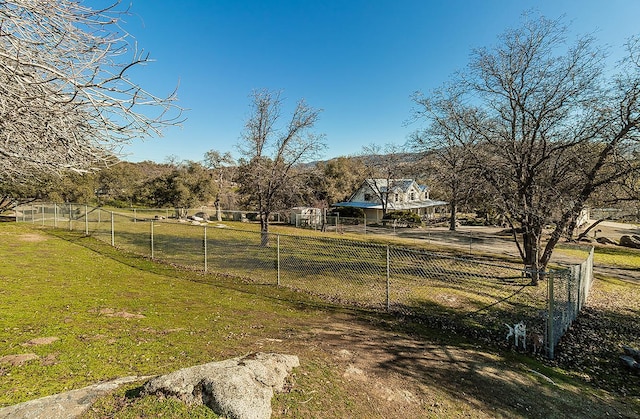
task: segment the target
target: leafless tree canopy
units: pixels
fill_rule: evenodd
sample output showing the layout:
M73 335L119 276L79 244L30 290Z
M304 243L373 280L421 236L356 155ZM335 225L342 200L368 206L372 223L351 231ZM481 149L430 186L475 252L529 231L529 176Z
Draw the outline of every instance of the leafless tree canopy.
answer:
M323 136L314 132L314 127L319 118L320 110L310 107L303 99L298 102L288 122L280 125L281 112L283 103L280 93L266 90L257 90L252 94L251 114L246 122L241 141L238 146L242 159L238 175L238 180L244 192L251 197L251 204L257 208L260 215L262 232L268 231L269 215L290 195L295 192L297 182L300 178L297 167L317 157L325 145Z
M466 152L464 161L471 169L469 173L481 180L494 197L494 201L514 228L514 235L524 263L535 271L545 271L554 247L562 235L572 231L578 214L593 194L617 184L627 184L640 170L638 155L640 127L640 72L637 41L628 42L628 58L619 64L616 75L604 72L604 53L589 35L569 42L567 29L561 21L526 15L521 27L504 32L497 47L477 49L473 52L468 70L450 84L456 88L441 89L428 96L416 95L417 118L426 118L430 125L426 132L441 149ZM541 234L547 224L556 227L542 250ZM517 237L515 227L521 232Z
M404 146L400 146L393 143L387 143L383 145L371 144L363 147L361 157L366 167L365 174L365 178L370 180L369 185L372 191L381 202L383 216L387 214L389 198L391 191L390 185L393 179L402 178L412 172L410 166L405 160L407 153Z
M175 104L175 92L164 99L149 93L129 78L130 70L148 62L149 56L138 50L130 35L121 29L119 23L124 11L118 10L119 2L101 10L94 10L79 1L67 0L0 0L0 176L6 181L20 182L42 173L82 172L91 171L114 162L122 145L134 139L160 134L163 127L180 122L181 110Z

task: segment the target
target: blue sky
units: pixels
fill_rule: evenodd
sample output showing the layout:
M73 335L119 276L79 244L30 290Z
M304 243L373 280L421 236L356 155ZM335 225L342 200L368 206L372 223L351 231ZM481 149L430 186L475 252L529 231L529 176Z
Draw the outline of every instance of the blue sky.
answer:
M165 131L164 137L135 142L124 148L125 160L163 162L170 155L186 160L200 161L208 150L236 153L236 146L249 112L250 94L255 89L281 90L286 103L282 119L302 97L312 106L323 110L315 131L325 134L327 146L323 158L357 154L368 144L403 143L418 126L404 123L411 117L411 94L417 90L428 92L448 80L454 72L466 67L472 48L495 45L498 35L508 28L519 26L522 12L533 9L550 18L564 17L575 34L595 33L600 41L618 49L629 36L640 33L640 0L531 1L525 0L273 0L131 0L130 14L124 26L154 61L133 75L136 82L156 95L167 95L178 84L179 105L188 109L182 128L172 127Z

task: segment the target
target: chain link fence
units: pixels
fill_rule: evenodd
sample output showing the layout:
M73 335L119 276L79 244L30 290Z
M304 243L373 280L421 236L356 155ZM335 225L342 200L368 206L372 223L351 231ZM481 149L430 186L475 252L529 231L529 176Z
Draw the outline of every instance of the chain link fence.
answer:
M169 263L209 272L229 274L260 284L282 286L316 296L335 303L397 313L412 317L455 334L461 334L501 345L516 345L514 331L519 323L527 327L517 344L518 349L554 356L554 348L584 304L592 282L593 249L584 263L566 270L552 271L546 274L548 286L530 286L530 279L520 265L462 258L405 248L336 238L279 234L230 228L221 223L189 222L170 219L169 210L136 210L113 212L84 205L36 204L16 209L16 220L40 225L80 231L125 250Z
M584 306L593 283L593 270L594 248L592 247L586 260L580 264L571 266L569 269L553 272L553 279L547 282L548 294L548 313L552 313L548 318L548 325L550 340L549 351L548 356L553 359L555 346L559 343L561 337L565 334Z

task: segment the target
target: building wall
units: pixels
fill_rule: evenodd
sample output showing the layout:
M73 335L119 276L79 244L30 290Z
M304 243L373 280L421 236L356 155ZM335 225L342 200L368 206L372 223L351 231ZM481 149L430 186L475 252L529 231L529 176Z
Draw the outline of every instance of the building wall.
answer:
M429 199L429 194L428 189L421 191L414 182L405 193L400 187L395 188L391 190L388 197L389 202L404 202L417 201ZM353 196L351 199L352 202L370 202L381 203L381 200L376 192L367 184L363 184L357 192ZM397 194L398 200L396 201L396 196Z

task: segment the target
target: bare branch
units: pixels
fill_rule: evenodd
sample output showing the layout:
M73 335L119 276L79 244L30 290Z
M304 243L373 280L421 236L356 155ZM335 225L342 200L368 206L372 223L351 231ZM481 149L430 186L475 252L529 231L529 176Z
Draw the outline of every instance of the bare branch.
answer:
M115 162L122 146L133 139L159 135L165 127L180 123L182 111L176 104L175 91L163 98L149 93L129 78L131 69L150 62L148 55L138 51L129 34L123 31L118 23L125 12L117 9L119 1L101 10L94 10L76 1L68 0L45 1L1 0L0 6L0 174L6 179L17 181L43 173L81 172L92 171Z

